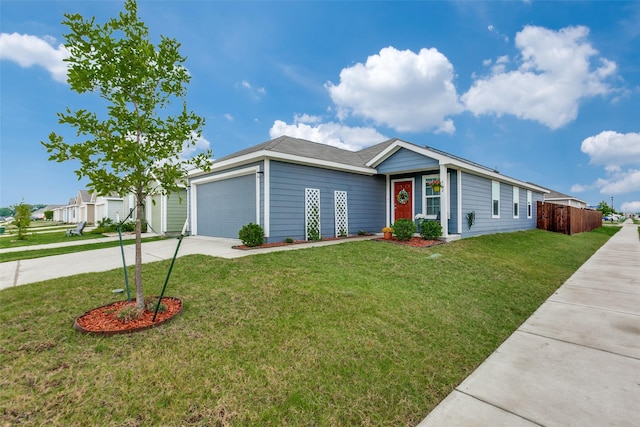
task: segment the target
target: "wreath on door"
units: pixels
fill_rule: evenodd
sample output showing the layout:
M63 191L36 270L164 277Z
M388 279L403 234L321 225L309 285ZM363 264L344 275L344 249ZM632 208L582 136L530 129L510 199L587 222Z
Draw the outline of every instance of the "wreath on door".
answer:
M403 205L407 203L409 200L409 196L408 192L404 189L402 189L398 194L396 198L399 204Z

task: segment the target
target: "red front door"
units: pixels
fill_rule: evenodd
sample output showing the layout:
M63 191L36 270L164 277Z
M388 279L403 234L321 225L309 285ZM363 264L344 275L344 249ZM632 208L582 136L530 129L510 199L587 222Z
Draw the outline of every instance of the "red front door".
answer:
M394 221L402 218L413 219L412 213L413 213L413 181L396 181L393 185L394 220Z

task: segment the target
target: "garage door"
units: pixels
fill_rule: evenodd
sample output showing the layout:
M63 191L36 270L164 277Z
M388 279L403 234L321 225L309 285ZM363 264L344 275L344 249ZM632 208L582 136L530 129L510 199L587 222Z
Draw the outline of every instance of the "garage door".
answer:
M252 174L197 185L197 234L207 236L219 237L238 238L238 233L242 226L251 222L256 223L256 175Z

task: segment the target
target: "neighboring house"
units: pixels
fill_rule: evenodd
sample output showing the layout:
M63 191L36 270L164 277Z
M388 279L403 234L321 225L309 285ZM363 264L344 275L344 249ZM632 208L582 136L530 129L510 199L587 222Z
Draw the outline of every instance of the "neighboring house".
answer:
M76 203L77 201L77 197L70 198L67 205L57 207L54 211L53 221L69 223L75 223L79 222L77 218L78 218L78 207Z
M124 211L124 199L114 194L106 196L95 196L95 210L94 223L97 223L105 218L108 218L115 223L119 217L121 217Z
M149 231L163 235L169 235L178 234L182 231L187 215L187 189L184 188L175 193L163 195L159 193L147 196L145 202L145 213Z
M569 195L564 194L553 190L549 190L549 193L544 195L544 202L546 202L564 205L580 208L584 209L590 206L584 201Z
M287 238L302 239L337 236L344 233L352 235L362 231L378 233L382 228L400 218L413 219L419 213L441 222L444 238L452 239L490 233L531 229L536 227L536 201L543 201L544 188L503 175L491 169L432 148L420 146L397 139L392 139L356 152L285 136L245 149L215 161L210 172L191 172L190 177L189 211L192 235L238 238L240 227L250 222L261 224L268 242L282 241ZM438 191L429 184L437 179L443 186Z
M118 214L122 215L124 208L123 198L114 195L104 196L99 196L95 193L85 190L79 190L76 197L70 199L68 204L64 206L60 206L54 209L53 221L58 221L70 223L78 223L84 221L90 224L94 224L107 217L115 221Z

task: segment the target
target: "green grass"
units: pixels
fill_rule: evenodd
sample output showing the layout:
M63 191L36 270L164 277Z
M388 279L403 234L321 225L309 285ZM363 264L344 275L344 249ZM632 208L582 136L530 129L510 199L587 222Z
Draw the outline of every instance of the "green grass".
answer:
M159 328L131 335L106 338L83 335L70 328L74 318L87 310L113 301L111 289L122 287L122 271L116 270L0 290L0 420L21 425L214 425L307 426L314 425L415 426L619 228L604 227L592 232L569 236L538 230L470 238L425 250L372 241L352 242L331 246L262 254L231 260L194 255L177 259L167 294L184 299L184 314ZM147 293L159 293L170 263L166 261L143 265Z
M96 241L90 241L85 245L81 245L43 249L38 249L12 252L2 253L0 255L0 263L28 259L39 258L49 256L65 254L105 248L115 247L120 245L119 241L108 241L104 242ZM166 239L165 237L159 236L153 236L155 237L143 238L142 242L149 242ZM135 239L127 239L123 241L123 245L131 245L135 244Z
M25 239L19 240L14 236L9 236L0 238L0 249L46 244L67 242L81 240L95 240L106 237L101 234L95 234L85 233L81 236L66 236L66 231L62 230L58 232L28 232Z

